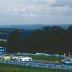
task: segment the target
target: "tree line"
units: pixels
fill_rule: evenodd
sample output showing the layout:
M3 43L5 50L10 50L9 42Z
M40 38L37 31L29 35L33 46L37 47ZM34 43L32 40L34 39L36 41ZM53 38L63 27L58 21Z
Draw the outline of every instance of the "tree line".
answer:
M68 29L64 29L60 27L56 26L51 26L53 27L47 26L44 27L40 28L42 29L37 29L30 34L27 38L23 38L18 30L16 30L12 32L9 34L7 43L5 45L7 49L7 52L10 53L24 52L24 53L28 52L26 53L39 53L37 52L44 53L61 53L59 54L71 52L72 54L72 26L69 26Z

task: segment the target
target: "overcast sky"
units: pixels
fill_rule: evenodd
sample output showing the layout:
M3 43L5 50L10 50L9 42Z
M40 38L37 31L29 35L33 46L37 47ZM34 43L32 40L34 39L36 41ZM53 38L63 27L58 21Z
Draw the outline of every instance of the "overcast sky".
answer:
M72 24L72 0L0 0L0 24Z

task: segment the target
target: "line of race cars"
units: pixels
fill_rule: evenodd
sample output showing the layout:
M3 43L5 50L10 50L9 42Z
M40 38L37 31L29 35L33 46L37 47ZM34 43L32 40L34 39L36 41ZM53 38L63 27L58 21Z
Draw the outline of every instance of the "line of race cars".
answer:
M19 56L1 56L0 54L0 59L3 60L8 60L21 61L32 61L32 58L31 57Z
M0 60L13 60L13 61L34 61L34 60L32 60L32 58L27 56L27 55L21 55L21 54L10 54L8 55L8 54L5 54L5 55L0 55ZM56 61L56 63L62 63L62 64L72 64L72 58L69 53L69 56L67 56L64 54L63 59L59 61ZM39 61L39 60L35 60L35 61ZM42 60L40 60L42 62ZM53 61L51 61L53 63ZM45 61L46 61L46 60ZM44 61L43 61L44 62ZM48 62L49 62L49 61Z

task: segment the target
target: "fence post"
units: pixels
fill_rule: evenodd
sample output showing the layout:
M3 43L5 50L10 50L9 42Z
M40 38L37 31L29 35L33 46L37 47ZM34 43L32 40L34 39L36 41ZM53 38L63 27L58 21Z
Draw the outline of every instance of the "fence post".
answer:
M55 64L53 64L53 69L55 69Z

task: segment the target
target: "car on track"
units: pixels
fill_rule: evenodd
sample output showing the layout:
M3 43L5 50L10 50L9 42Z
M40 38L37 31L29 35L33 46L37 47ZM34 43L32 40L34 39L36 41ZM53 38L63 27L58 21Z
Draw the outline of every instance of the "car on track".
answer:
M32 61L32 58L30 57L18 56L14 56L10 58L13 60L22 61Z

